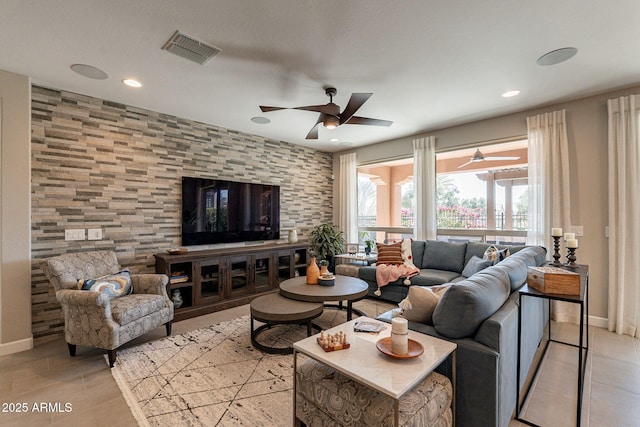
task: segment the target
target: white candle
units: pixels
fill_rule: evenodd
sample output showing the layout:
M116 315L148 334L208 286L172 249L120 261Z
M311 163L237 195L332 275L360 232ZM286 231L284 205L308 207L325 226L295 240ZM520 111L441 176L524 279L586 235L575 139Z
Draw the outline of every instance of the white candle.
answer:
M399 317L397 317L392 319L392 333L399 334L407 334L408 332L408 323L407 319Z
M578 240L576 239L568 239L566 245L567 243L567 248L578 248Z
M554 237L558 237L562 236L562 228L552 228L551 231L551 235Z
M571 239L575 239L575 233L564 233L564 240L567 241Z
M408 333L402 334L397 334L392 332L391 337L392 342L392 346L391 351L395 354L403 355L408 353Z

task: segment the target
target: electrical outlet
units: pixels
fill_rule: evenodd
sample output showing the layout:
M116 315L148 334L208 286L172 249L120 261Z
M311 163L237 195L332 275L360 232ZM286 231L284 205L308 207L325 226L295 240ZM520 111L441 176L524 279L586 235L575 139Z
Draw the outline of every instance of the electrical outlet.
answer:
M571 228L573 233L574 233L576 237L582 237L583 235L583 226L572 226Z
M85 230L83 229L66 229L65 232L65 240L68 241L74 241L85 240Z
M88 236L88 240L101 240L102 238L102 229L100 228L96 229L89 229L87 230Z

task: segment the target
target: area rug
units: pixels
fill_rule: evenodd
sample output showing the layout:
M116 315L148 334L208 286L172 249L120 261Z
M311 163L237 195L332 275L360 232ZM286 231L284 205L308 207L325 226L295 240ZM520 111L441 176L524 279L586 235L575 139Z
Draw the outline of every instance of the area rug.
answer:
M140 426L275 426L292 425L292 387L293 359L291 355L274 355L263 353L252 346L250 340L250 320L247 315L232 320L182 334L146 343L119 351L112 373ZM265 344L282 347L306 337L306 327L292 326L271 327L258 339ZM316 321L324 329L346 321L344 311L326 310ZM367 307L360 307L373 318L389 307L362 301Z

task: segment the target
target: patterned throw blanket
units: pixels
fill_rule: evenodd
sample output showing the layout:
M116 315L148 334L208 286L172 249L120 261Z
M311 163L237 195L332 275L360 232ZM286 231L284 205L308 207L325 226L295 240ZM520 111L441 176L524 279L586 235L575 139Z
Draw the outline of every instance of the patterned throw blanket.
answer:
M376 278L378 289L403 277L408 278L412 277L420 273L419 269L415 267L412 268L406 265L398 265L376 264Z

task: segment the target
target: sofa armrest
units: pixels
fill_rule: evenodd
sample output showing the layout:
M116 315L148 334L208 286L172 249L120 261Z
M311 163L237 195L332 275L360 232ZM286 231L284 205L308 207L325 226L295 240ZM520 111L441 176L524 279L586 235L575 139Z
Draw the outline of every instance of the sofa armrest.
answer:
M133 293L140 294L153 294L162 295L168 299L168 295L166 289L166 285L168 284L169 280L168 276L163 274L135 274L131 276L133 289Z

